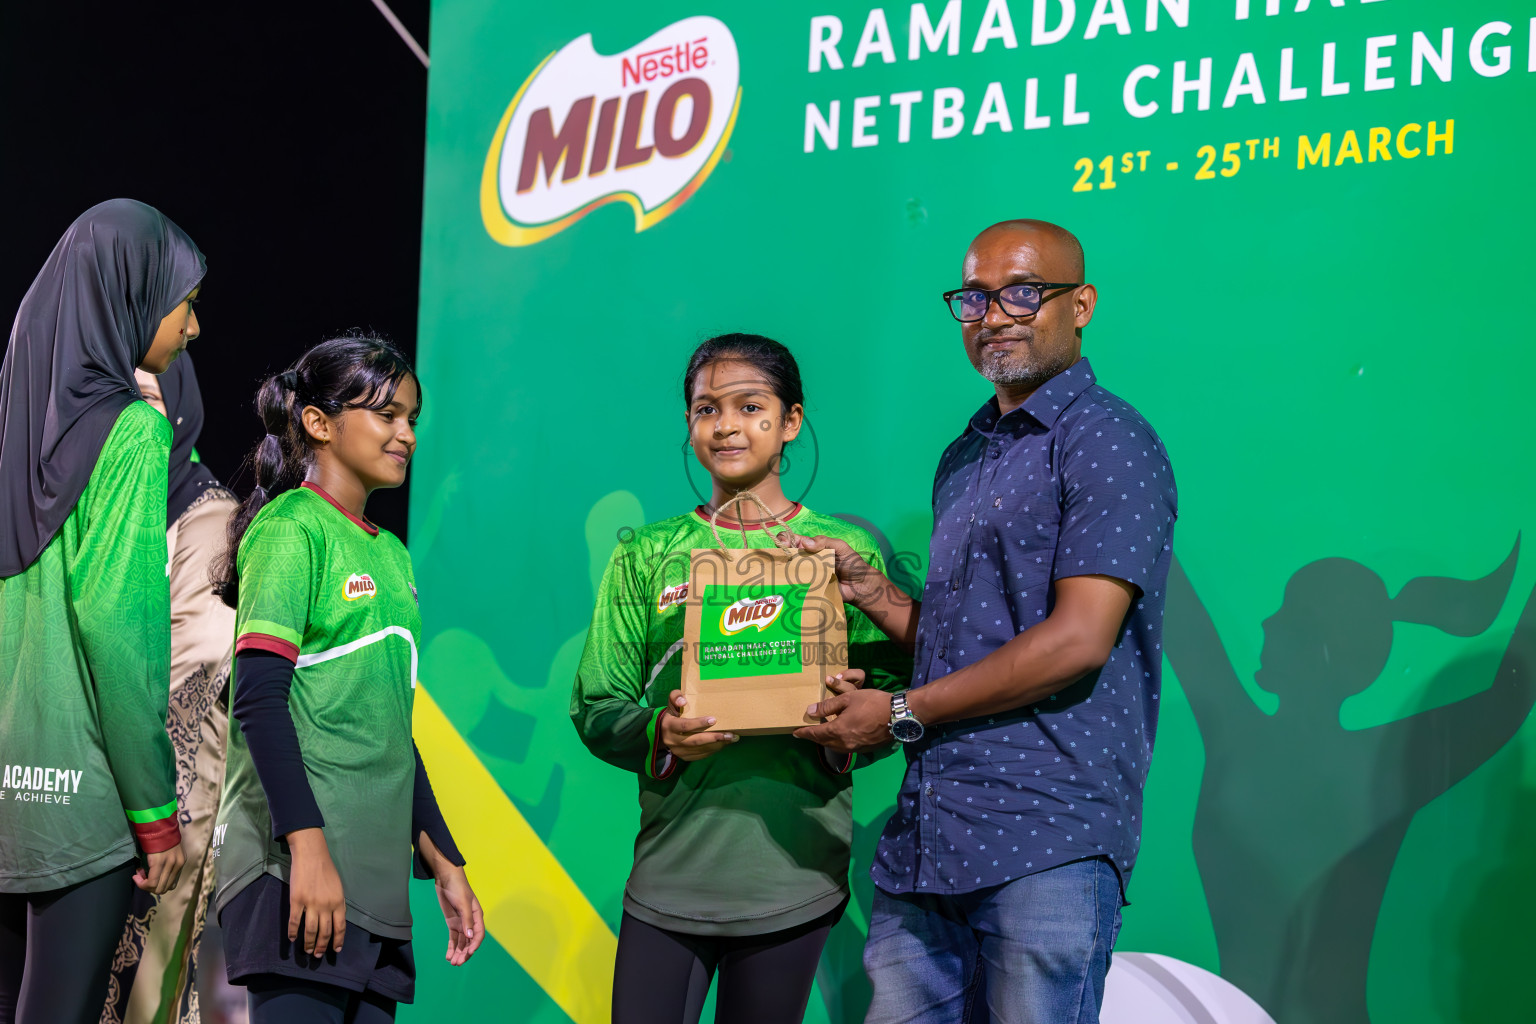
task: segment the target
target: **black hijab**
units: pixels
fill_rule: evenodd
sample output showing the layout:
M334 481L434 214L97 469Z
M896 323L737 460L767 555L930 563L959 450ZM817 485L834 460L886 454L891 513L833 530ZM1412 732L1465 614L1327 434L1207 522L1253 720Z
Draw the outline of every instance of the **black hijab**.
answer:
M133 369L147 355L160 322L182 302L205 274L205 258L186 234L156 209L131 200L119 199L99 204L78 217L60 240L20 304L0 374L0 579L16 575L31 565L61 527L85 489L104 444L120 413L139 396Z
M172 424L173 436L169 459L169 479L167 517L168 526L176 522L189 506L210 489L223 486L215 474L200 462L192 460L194 449L204 423L204 409L196 374L189 354L184 352L158 380L167 416Z

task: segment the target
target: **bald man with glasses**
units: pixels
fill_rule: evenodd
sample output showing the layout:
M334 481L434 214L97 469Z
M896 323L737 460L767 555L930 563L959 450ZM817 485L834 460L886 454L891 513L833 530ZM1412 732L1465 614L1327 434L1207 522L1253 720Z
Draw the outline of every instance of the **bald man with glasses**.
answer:
M867 1024L1002 1022L1009 1024L1096 1024L1125 890L1140 845L1143 792L1156 729L1160 685L1162 613L1178 499L1168 456L1155 431L1133 407L1101 386L1080 349L1097 300L1077 237L1047 221L1015 220L992 225L975 238L964 256L962 287L943 293L971 363L994 391L941 457L935 480L929 570L920 601L911 600L840 541L802 537L802 547L835 550L845 598L915 654L912 688L901 694L857 690L814 705L812 717L836 719L795 734L838 750L873 750L898 740L907 755L907 771L871 868L876 892L864 962L874 989Z

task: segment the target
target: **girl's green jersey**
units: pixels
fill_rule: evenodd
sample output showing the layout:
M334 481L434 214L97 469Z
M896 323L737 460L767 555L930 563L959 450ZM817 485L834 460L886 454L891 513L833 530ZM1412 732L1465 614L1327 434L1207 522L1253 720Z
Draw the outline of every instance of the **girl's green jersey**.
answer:
M37 559L21 573L0 582L0 892L32 892L62 888L100 875L134 858L136 845L153 853L178 844L174 754L165 728L169 696L170 608L165 514L171 428L165 418L143 402L133 402L118 416L77 505Z
M407 891L412 859L410 826L415 768L411 721L421 623L411 562L405 547L391 534L351 516L321 491L307 484L278 496L258 513L240 543L236 650L267 650L295 661L289 703L308 779L323 818L326 842L343 884L348 920L379 936L409 939L411 921ZM214 833L219 910L262 872L287 881L291 860L286 844L272 834L267 800L237 721L231 720L226 789Z
M623 905L633 916L659 927L692 934L761 935L811 921L836 908L847 897L852 829L852 798L848 759L787 735L749 736L703 760L683 763L662 747L657 721L671 691L680 688L682 638L691 549L717 546L708 521L698 510L643 527L615 550L605 571L573 691L570 715L586 746L605 761L638 774L641 823ZM911 660L858 611L848 607L849 666L870 672L866 686L897 691L910 678ZM794 533L841 538L883 572L880 550L865 530L802 507L783 522ZM772 547L773 539L760 528L748 532L750 547ZM721 529L729 544L740 544L741 532Z

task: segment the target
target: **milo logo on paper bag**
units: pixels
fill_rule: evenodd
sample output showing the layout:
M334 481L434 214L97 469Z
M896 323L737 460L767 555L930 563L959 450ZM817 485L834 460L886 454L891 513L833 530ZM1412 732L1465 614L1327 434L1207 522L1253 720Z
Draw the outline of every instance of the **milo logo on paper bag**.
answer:
M701 680L798 673L802 670L801 619L808 592L807 586L766 587L759 585L709 585L704 588L698 659Z
M760 632L775 622L784 609L784 596L775 594L755 599L744 598L727 607L722 613L720 619L720 627L723 634L732 635L748 628L755 628Z

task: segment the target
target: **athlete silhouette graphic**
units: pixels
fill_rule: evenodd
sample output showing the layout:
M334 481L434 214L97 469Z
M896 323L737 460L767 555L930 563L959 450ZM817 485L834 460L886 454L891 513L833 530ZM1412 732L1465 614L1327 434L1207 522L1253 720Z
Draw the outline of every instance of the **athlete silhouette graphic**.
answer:
M1519 538L1509 556L1494 573L1475 581L1428 577L1411 580L1391 599L1379 574L1355 561L1331 557L1302 566L1288 581L1280 609L1266 621L1258 684L1281 698L1277 713L1268 716L1251 702L1230 663L1214 624L1176 558L1170 572L1165 643L1168 656L1195 712L1207 756L1192 839L1218 941L1222 974L1286 1024L1359 1024L1367 1020L1366 981L1371 944L1385 889L1404 836L1416 812L1475 770L1517 733L1536 699L1536 592L1528 601L1490 687L1465 699L1371 728L1348 731L1340 725L1340 703L1374 683L1388 660L1395 622L1423 623L1455 636L1475 636L1491 626L1508 593L1518 556ZM1452 662L1441 675L1468 671L1469 662Z

